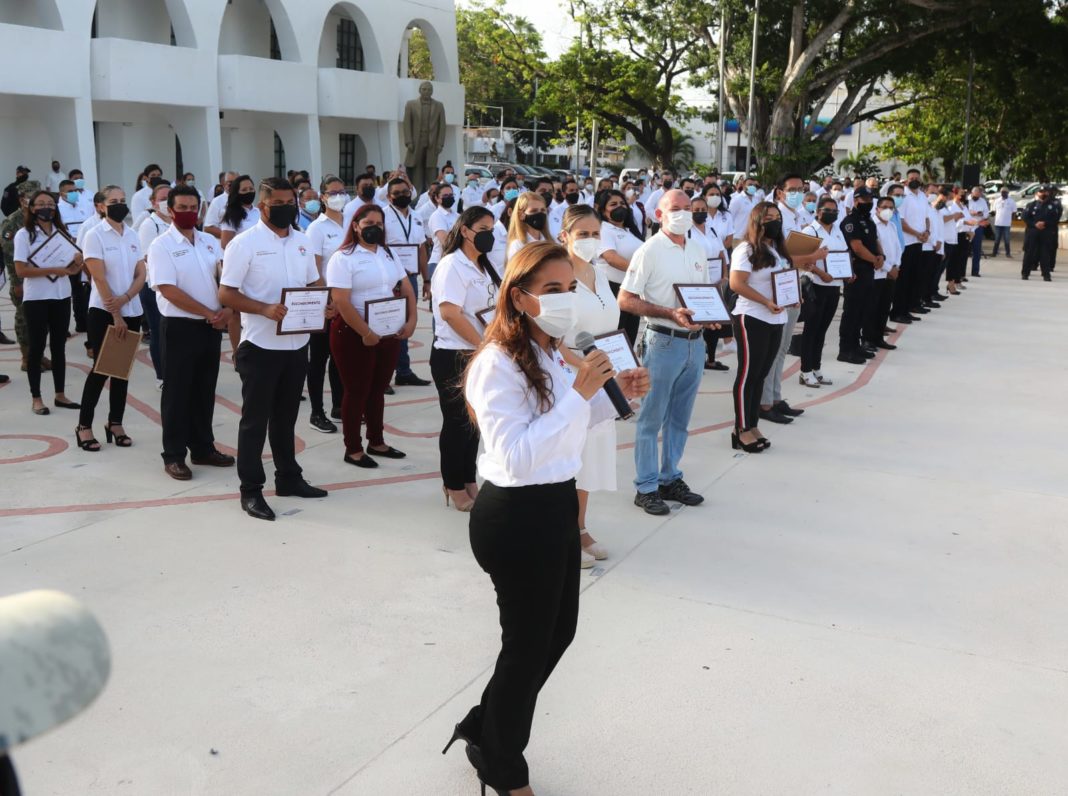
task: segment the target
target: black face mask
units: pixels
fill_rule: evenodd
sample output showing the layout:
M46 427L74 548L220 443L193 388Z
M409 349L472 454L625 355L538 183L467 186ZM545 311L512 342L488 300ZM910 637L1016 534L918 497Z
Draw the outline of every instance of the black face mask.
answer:
M692 198L694 194L694 190L692 189L686 189L684 192L688 198Z
M766 238L776 239L780 237L782 233L782 220L764 221L764 234Z
M455 197L451 195L440 198L440 204L447 209L452 207L455 203Z
M541 231L546 226L546 214L539 212L540 213L529 214L524 219L524 223L536 230Z
M398 196L391 199L392 204L399 209L406 209L411 203L411 194L404 194L399 196Z
M29 175L25 174L18 174L16 177L16 183L21 183L27 180Z
M829 209L820 212L820 219L821 223L828 225L832 224L837 219L838 215L837 210Z
M569 205L574 205L578 202L579 198L579 194L577 193L568 193L564 194L564 198Z
M256 195L255 192L246 192L238 194L238 198L241 204L245 206L251 206L255 200Z
M361 240L368 245L378 245L383 242L385 235L383 227L373 225L362 229L357 228L357 232Z
M279 229L283 229L291 226L297 217L298 209L295 204L284 204L268 207L268 220L271 225Z
M692 213L692 217L693 223L697 225L701 225L705 223L708 217L708 211L696 211Z
M359 190L359 197L366 202L371 201L374 197L376 189L373 185L369 186L365 186Z
M662 180L662 187L664 191L669 190L673 184L673 180L669 179Z
M125 202L122 202L106 206L106 214L109 219L115 222L120 222L124 220L130 212Z
M33 215L40 221L51 222L55 217L56 212L54 208L42 208L33 211Z
M609 214L609 216L612 221L621 223L625 220L629 212L629 208L621 206L613 209Z
M859 215L862 216L870 214L872 207L872 203L858 203L854 205L854 212Z
M555 199L557 203L561 203L565 201L565 196L562 191L556 191L555 195Z
M552 204L553 195L549 190L544 192L540 192L539 194L543 199L547 207Z
M484 254L491 252L495 244L495 237L492 229L475 233L472 243L479 253Z
M908 186L910 190L918 190L921 185L920 181L916 179L913 179L908 182Z

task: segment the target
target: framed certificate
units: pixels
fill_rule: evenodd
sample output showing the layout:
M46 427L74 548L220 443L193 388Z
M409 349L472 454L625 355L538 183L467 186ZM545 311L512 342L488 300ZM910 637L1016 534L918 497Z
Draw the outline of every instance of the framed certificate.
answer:
M475 313L476 318L483 326L485 329L491 323L495 316L496 310L496 306L490 307Z
M854 275L851 263L850 253L846 250L830 250L825 261L825 270L833 277L837 279L848 279L853 277Z
M706 269L709 283L714 285L721 281L723 277L723 261L719 256L712 258L708 258Z
M421 244L389 244L388 247L408 274L418 273L419 267L419 259L418 255Z
M637 368L639 365L624 329L595 336L594 341L597 348L607 354L612 363L613 369L618 373Z
M403 297L394 297L369 301L365 302L365 319L372 332L381 337L387 337L394 336L402 330L407 320L407 300Z
M773 300L779 307L785 308L799 305L801 300L800 284L797 269L790 268L785 270L774 272L772 276Z
M682 307L694 311L692 319L695 324L706 323L731 323L731 317L718 287L713 284L675 284L674 289Z
M70 237L57 230L28 255L28 263L39 268L67 268L81 251ZM53 276L47 276L53 283L61 277Z
M328 321L326 317L326 310L329 299L329 289L325 287L309 287L305 288L283 288L281 302L287 309L286 315L278 322L277 331L278 335L320 333L327 331Z

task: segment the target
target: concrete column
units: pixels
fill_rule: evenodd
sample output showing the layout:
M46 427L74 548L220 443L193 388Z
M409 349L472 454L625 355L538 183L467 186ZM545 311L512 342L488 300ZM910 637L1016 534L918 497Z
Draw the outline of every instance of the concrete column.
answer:
M184 166L185 171L193 172L197 176L199 184L213 184L218 173L226 167L223 161L218 107L211 107L200 109L180 110L173 114L171 121L174 130L181 142ZM174 174L174 179L181 175Z
M87 185L95 188L98 180L94 137L91 99L86 98L58 99L44 104L43 116L51 138L51 156L59 159L65 173L74 168L79 168L84 172Z
M282 140L286 153L286 169L307 169L313 178L322 174L322 165L321 148L318 115L283 115L278 117L275 128Z

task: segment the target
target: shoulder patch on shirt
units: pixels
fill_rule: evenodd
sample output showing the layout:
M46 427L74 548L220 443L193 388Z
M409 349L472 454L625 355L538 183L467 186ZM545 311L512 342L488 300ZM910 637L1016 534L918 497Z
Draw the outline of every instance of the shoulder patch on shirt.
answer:
M842 227L843 232L850 233L852 232L854 227L852 222L846 222Z

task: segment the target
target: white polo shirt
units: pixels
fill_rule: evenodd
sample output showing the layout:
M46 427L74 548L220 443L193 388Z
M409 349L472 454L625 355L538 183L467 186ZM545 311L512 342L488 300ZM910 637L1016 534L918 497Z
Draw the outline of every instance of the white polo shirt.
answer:
M326 266L332 256L344 241L346 228L330 218L324 213L311 223L305 232L311 242L313 254L321 258L321 270L325 273Z
M440 315L440 303L448 303L460 307L464 318L477 330L482 330L482 324L474 314L494 306L496 293L491 277L465 255L461 249L442 257L432 277L433 311L435 322L435 334L434 347L443 350L474 350L474 346L458 334Z
M643 241L637 237L625 227L618 227L607 221L602 221L600 228L600 244L594 264L596 269L605 275L609 282L618 284L623 281L625 273L605 262L602 256L604 252L613 251L629 263L639 248L643 245Z
M149 214L137 230L141 248L146 258L146 266L150 246L154 240L169 229L171 223L154 212ZM151 268L147 276L149 286L154 288L156 284L152 281Z
M773 300L772 274L790 267L788 262L776 251L769 248L774 258L774 265L754 271L751 260L752 248L746 240L733 249L731 260L731 271L749 272L748 286L769 300ZM753 317L768 324L777 325L786 324L787 312L773 313L764 305L739 294L733 314Z
M246 218L240 222L239 227L235 229L233 225L225 221L221 221L218 225L222 231L231 231L239 234L252 228L258 224L260 219L260 212L258 208L254 206L246 209Z
M424 226L422 222L411 208L407 208L407 215L390 204L384 209L386 242L389 246L412 244L423 245L426 238ZM418 273L417 269L408 271L408 273Z
M210 309L218 311L221 307L218 297L218 266L222 258L222 251L217 239L206 233L194 230L192 243L172 224L149 245L147 259L150 282L157 291L157 304L161 315L165 317L205 320L200 316L179 308L171 303L158 289L160 285L173 285L192 298Z
M874 278L878 280L887 278L891 269L896 266L900 266L902 249L895 225L891 222L885 222L880 219L876 219L875 224L881 249L885 259L883 268L874 271Z
M205 214L203 223L204 227L213 226L220 227L228 198L228 192L224 192L212 199Z
M931 233L927 241L922 246L922 251L928 252L941 251L941 245L944 233L942 215L943 211L939 211L932 204L928 203L927 210Z
M343 219L342 224L343 229L348 229L357 211L367 203L357 195L347 203L343 209L342 214Z
M674 284L707 283L707 278L705 249L700 242L687 238L683 246L676 244L662 230L640 246L631 259L630 265L621 285L621 289L640 296L644 300L663 307L676 308L680 306L674 288ZM678 329L683 328L671 320L662 318L649 318L649 322Z
M23 294L22 301L57 300L63 300L71 297L71 286L70 279L64 275L57 277L36 277L23 279ZM48 235L38 227L35 239L31 244L29 238L29 232L22 226L16 232L13 239L13 256L15 261L29 263L29 256L32 251L44 243L48 239Z
M850 251L849 247L840 228L840 224L837 219L831 226L831 231L828 233L821 224L814 222L800 231L805 234L820 238L823 246L830 252ZM825 282L815 274L810 276L812 284L819 287L842 287L844 283L842 279L834 279L830 282ZM819 266L826 271L826 261L819 261ZM873 219L873 223L880 223Z
M755 197L751 197L743 191L732 195L729 210L732 219L733 229L733 237L737 240L743 239L748 225L749 216L757 201Z
M921 190L913 191L906 189L903 202L899 210L902 220L918 231L924 231L928 218L928 205L925 193ZM919 239L903 228L904 241L906 246L920 243Z
M96 212L92 200L92 195L87 195L82 192L76 205L71 205L63 196L57 201L60 217L72 238L76 238L80 232L80 228L86 220L96 216Z
M114 296L128 293L133 283L137 264L143 257L137 233L124 224L120 224L120 231L116 232L109 222L101 221L86 233L83 249L83 259L98 259L103 261L105 268L105 279ZM139 296L135 293L131 300L122 307L120 312L123 317L140 316L143 311ZM91 280L92 288L88 307L107 311L96 287L95 280Z
M238 289L244 296L268 304L280 303L283 287L304 287L317 281L319 277L315 262L312 244L305 233L290 228L286 236L279 236L261 221L253 227L237 235L228 245L224 253L221 285ZM242 342L246 341L260 348L275 350L297 350L308 343L310 335L277 335L277 322L261 315L242 312Z
M377 246L374 252L358 243L351 253L341 249L333 254L326 267L326 282L328 287L349 290L351 303L361 318L366 320L365 302L394 297L394 289L401 280L406 279L406 274L399 261L384 246Z
M436 233L442 231L447 235L459 218L459 214L453 210L438 206L430 216L428 223L428 236L432 239L433 247L429 263L439 263L442 258L442 244Z
M135 219L143 213L146 213L151 206L152 193L153 191L152 187L147 182L142 188L135 192L130 201L130 210L131 214Z

